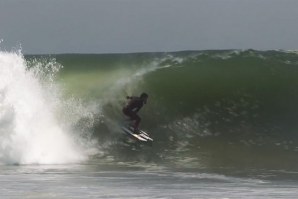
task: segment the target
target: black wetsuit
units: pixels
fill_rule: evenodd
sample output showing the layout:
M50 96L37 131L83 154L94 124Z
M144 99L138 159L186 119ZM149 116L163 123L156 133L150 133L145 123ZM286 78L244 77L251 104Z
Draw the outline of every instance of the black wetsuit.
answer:
M137 112L141 109L144 104L144 100L138 97L129 97L130 101L129 102L123 109L123 113L131 119L129 120L135 121L134 127L136 131L137 130L141 121L141 119L137 114Z

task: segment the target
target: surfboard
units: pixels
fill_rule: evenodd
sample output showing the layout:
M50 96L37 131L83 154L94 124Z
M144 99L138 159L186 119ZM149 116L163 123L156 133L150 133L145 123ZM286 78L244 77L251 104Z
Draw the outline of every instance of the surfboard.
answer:
M141 136L146 139L150 141L154 141L153 140L149 135L149 134L142 130L140 130L140 136Z
M139 134L134 133L132 128L130 127L128 127L122 126L122 130L128 135L131 136L136 139L142 142L153 142L153 140L149 135L149 134L142 130L139 131Z

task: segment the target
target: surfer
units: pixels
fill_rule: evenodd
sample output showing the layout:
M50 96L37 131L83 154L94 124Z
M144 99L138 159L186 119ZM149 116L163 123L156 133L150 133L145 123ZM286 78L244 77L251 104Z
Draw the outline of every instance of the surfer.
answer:
M139 115L137 114L139 110L143 107L143 105L147 103L148 95L147 93L143 93L139 96L141 97L129 96L125 97L129 100L128 104L124 107L122 111L123 111L124 115L128 116L131 121L134 121L134 123L132 126L134 129L134 133L138 133L139 131L139 125L141 121L141 119Z

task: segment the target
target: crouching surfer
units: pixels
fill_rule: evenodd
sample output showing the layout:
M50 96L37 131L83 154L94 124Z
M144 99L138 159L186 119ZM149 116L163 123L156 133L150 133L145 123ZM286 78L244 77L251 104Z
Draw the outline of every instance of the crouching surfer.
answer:
M132 126L134 129L134 133L139 133L139 127L141 120L140 116L137 114L139 110L143 107L143 105L147 103L148 95L149 94L143 93L139 96L141 97L129 96L125 97L129 100L126 106L122 110L125 116L126 115L132 121L134 122Z

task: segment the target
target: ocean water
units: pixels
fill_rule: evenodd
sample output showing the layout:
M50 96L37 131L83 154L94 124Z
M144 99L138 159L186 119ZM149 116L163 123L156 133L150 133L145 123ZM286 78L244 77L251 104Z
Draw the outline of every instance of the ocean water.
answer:
M219 174L201 171L185 171L150 168L148 164L146 169L134 166L128 167L127 165L117 166L113 165L105 166L96 164L80 165L69 164L65 165L46 165L6 166L1 167L1 198L178 198L262 198L297 198L297 184L295 180L285 179L264 180L262 176L246 177L236 177L229 174Z
M298 191L298 140L297 131L298 105L298 53L291 51L220 50L222 51L191 51L168 53L98 54L23 55L19 52L0 52L0 198L296 198ZM127 95L138 95L142 92L147 92L150 96L148 102L140 112L142 119L141 128L150 133L154 140L153 146L144 143L139 143L123 134L120 127L124 120L121 110L125 104Z

